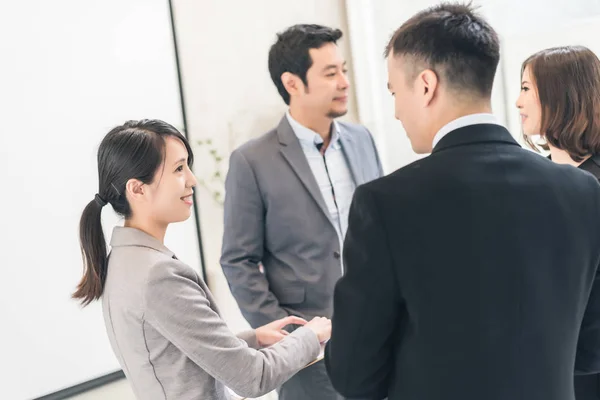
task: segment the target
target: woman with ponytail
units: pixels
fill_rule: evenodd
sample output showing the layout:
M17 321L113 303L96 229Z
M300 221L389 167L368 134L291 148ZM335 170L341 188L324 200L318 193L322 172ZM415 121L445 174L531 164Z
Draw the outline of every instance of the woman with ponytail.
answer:
M99 191L84 209L80 223L80 240L85 272L73 296L84 305L101 298L106 329L114 352L137 397L145 400L162 399L230 399L226 386L243 396L258 397L275 389L319 355L320 343L330 338L331 324L327 318L316 318L309 322L290 316L252 331L234 335L221 318L209 289L194 270L179 260L162 242L169 224L186 220L190 216L196 180L191 171L193 155L186 138L171 125L157 120L128 121L111 130L101 142L98 153ZM109 253L101 222L102 208L108 204L125 219L124 227L115 227L112 234ZM289 324L305 325L289 334L282 329Z

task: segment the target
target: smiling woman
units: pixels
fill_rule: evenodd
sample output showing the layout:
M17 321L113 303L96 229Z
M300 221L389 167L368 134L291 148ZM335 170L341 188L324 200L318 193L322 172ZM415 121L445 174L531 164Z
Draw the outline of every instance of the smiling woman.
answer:
M99 191L83 211L80 223L80 240L85 267L85 273L73 297L80 300L86 305L102 296L108 271L107 254L101 220L101 212L103 207L108 204L120 215L125 218L125 227L137 229L150 235L163 242L168 224L186 220L190 215L191 198L196 180L190 169L193 162L193 154L185 137L169 124L156 120L128 121L112 130L102 140L98 153L99 183Z
M522 64L521 91L516 103L519 110L525 140L530 146L535 147L529 136L540 135L548 142L541 147L551 151L554 161L560 161L560 158L566 157L566 161L571 160L578 165L589 157L600 153L600 100L598 96L600 89L600 59L589 49L582 46L563 46L542 50L528 57Z
M161 399L174 397L224 399L229 397L225 385L242 395L256 397L274 390L317 356L322 342L330 338L331 324L327 318L316 318L309 322L297 317L290 316L236 336L229 329L220 315L210 291L196 271L177 259L174 253L163 244L168 225L190 218L193 190L197 182L190 168L193 162L193 153L185 137L173 126L158 120L127 121L111 130L101 142L98 152L99 190L83 211L80 224L80 240L84 264L84 274L74 296L86 305L101 297L105 325L112 348L137 397L143 399ZM102 209L108 204L125 219L125 227L115 226L110 242L111 251L108 257L101 217ZM288 324L307 325L289 334L282 329Z

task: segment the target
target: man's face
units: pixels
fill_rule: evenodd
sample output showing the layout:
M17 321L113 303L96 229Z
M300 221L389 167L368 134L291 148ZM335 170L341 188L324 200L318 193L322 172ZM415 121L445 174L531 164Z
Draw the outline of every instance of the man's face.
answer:
M294 100L301 107L320 116L326 116L332 118L340 117L346 114L348 109L348 91L350 85L347 76L346 63L342 56L338 46L333 43L327 43L317 49L310 49L309 54L312 60L312 64L307 73L307 81L308 85L301 90L298 97Z
M413 67L405 57L390 55L387 60L388 68L388 88L394 99L395 104L394 108L395 112L395 116L402 124L411 143L413 149L417 154L422 154L431 152L431 140L425 126L426 121L424 113L423 104L424 100L422 95L423 89L417 82L417 77L413 77Z

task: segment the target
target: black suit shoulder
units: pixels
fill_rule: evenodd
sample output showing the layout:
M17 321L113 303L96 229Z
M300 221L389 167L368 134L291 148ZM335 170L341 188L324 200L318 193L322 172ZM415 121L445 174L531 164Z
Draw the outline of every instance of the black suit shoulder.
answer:
M395 186L405 180L411 180L415 178L415 175L419 175L421 165L426 162L427 157L415 161L387 175L364 184L359 187L360 189L375 193L380 192L386 192L391 187Z
M580 166L580 170L581 169L590 173L599 180L600 180L600 153L599 155L595 155L591 157L583 163Z
M413 188L426 186L434 178L436 172L441 176L447 177L458 172L469 173L468 169L462 171L461 166L472 162L472 157L476 157L476 151L473 147L466 146L447 149L443 152L435 153L402 167L390 174L366 184L368 190L388 192L391 187L402 185L404 181L411 181ZM554 182L560 186L564 185L578 187L589 187L590 181L572 166L557 164L546 158L534 152L516 146L494 145L495 152L494 156L499 161L512 161L517 170L506 171L506 173L520 173L526 176L535 177L545 182ZM593 174L600 179L600 157L597 157L599 163L587 168L581 168ZM414 179L424 178L418 185L414 185ZM598 169L597 175L593 173L596 166Z

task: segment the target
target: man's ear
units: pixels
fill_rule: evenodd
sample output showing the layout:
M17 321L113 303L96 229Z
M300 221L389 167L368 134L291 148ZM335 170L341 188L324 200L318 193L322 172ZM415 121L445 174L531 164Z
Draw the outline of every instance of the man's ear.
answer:
M304 90L304 85L302 81L298 76L293 74L289 72L284 72L281 76L281 80L284 87L291 97L297 96L299 94Z
M439 80L438 76L432 69L427 69L422 71L417 78L417 83L419 91L422 96L423 106L429 106L434 97L439 86Z

